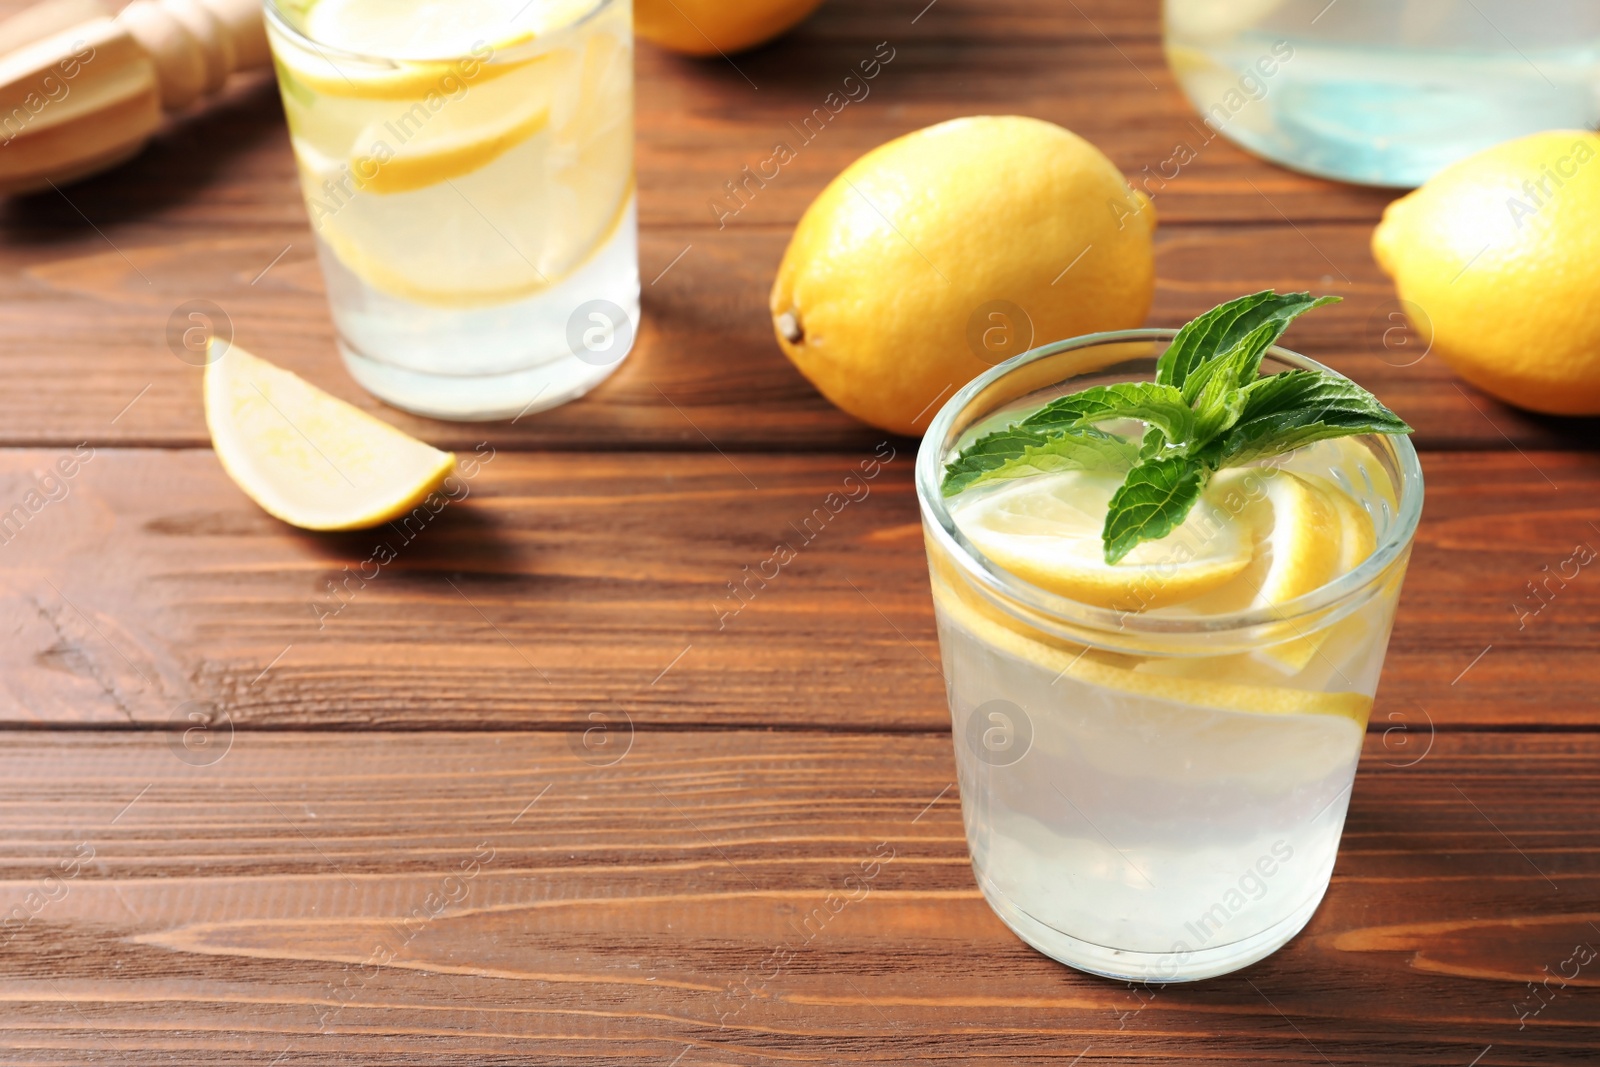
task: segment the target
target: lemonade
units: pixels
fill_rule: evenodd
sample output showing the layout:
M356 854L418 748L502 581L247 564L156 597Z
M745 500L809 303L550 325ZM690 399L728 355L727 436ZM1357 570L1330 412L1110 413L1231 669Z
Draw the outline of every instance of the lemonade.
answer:
M630 348L637 327L639 294L633 165L631 6L620 0L268 0L268 26L289 127L343 355L353 375L368 389L395 405L438 417L472 419L520 416L579 396L613 372Z
M1309 920L1329 882L1420 503L1420 472L1405 441L1384 435L1341 436L1217 472L1181 524L1108 564L1102 554L1102 526L1125 470L1061 469L935 493L944 463L981 433L1013 422L1087 377L1106 382L1149 368L1171 332L1138 331L1050 347L976 381L945 409L924 442L918 474L966 827L978 882L996 912L1032 946L1079 969L1142 981L1188 980L1232 971L1276 950ZM1275 348L1267 362L1286 369L1316 365ZM1139 423L1099 423L1138 440Z

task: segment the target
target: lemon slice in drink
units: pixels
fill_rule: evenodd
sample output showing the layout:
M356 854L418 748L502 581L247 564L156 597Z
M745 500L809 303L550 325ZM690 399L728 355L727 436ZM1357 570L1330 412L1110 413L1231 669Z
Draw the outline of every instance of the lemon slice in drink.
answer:
M543 130L549 123L549 108L535 107L503 116L488 124L461 129L438 124L422 127L414 137L393 148L383 140L382 129L364 131L356 140L357 148L350 162L362 192L385 195L414 191L474 172L497 159L507 151ZM381 146L383 150L375 152L362 146Z
M1374 549L1375 541L1370 517L1352 500L1327 479L1283 470L1248 468L1220 472L1212 483L1219 491L1254 495L1254 501L1247 508L1260 538L1253 560L1230 585L1186 605L1187 610L1203 614L1221 614L1277 607L1313 591L1356 566ZM1289 674L1305 669L1323 643L1325 632L1302 632L1308 627L1285 621L1284 640L1259 651L1256 655Z
M1344 718L1364 728L1373 698L1358 692L1334 692L1232 682L1223 677L1228 671L1227 659L1187 661L1183 674L1144 673L1118 663L1128 658L1086 650L1081 647L1038 640L994 619L991 614L953 592L939 577L936 568L933 589L935 602L952 620L982 642L1045 669L1058 679L1063 677L1149 699L1221 711L1266 715L1329 715Z
M1165 539L1141 543L1116 565L1105 563L1102 532L1109 501L1122 482L1120 475L1085 472L1066 472L1022 479L954 501L951 512L956 524L977 549L995 563L1031 583L1081 602L1122 611L1146 610L1187 601L1227 584L1250 565L1255 551L1251 518L1225 515L1209 490L1183 523Z
M455 456L433 448L234 345L213 343L204 378L205 413L215 452L231 479L269 514L298 527L314 530L349 530L376 526L408 513L434 492L454 469Z

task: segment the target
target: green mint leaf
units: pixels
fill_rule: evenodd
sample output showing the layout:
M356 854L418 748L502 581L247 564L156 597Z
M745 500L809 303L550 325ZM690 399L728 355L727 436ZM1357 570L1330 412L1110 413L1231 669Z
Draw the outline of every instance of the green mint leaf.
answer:
M946 466L942 489L944 496L953 496L981 479L985 474L1022 455L1029 446L1042 444L1046 438L1043 433L1007 428L981 437L964 449Z
M1255 380L1264 351L1276 337L1276 325L1269 321L1260 326L1227 351L1194 369L1186 380L1182 393L1195 410L1195 434L1187 450L1191 454L1197 453L1240 418L1243 408L1242 386Z
M984 473L983 482L1071 470L1124 472L1131 468L1136 460L1136 447L1124 439L1088 427L1054 432L1041 444L1027 446L1021 454Z
M1373 394L1348 379L1316 371L1292 370L1262 378L1242 390L1245 405L1236 423L1210 449L1213 467L1234 466L1285 453L1320 440L1370 433L1409 434L1413 429L1386 407Z
M1131 470L1124 484L1111 498L1102 534L1107 565L1118 563L1140 542L1164 538L1182 522L1201 496L1211 472L1198 461L1182 455L1169 455L1142 463Z
M1043 431L1013 427L986 435L967 447L946 468L942 491L947 498L978 484L1041 473L1068 470L1125 471L1136 461L1136 447L1122 438L1087 427L1068 428Z
M1239 389L1252 382L1258 377L1260 365L1266 351L1282 333L1276 322L1268 321L1257 327L1231 347L1192 369L1181 390L1185 403L1194 404L1209 387L1216 396L1229 389Z
M1042 429L1071 426L1128 418L1140 420L1161 429L1170 439L1186 442L1192 434L1193 413L1178 389L1149 382L1131 382L1095 387L1055 400L1024 420L1019 426L1034 429Z
M1195 319L1181 329L1158 361L1156 382L1182 388L1194 370L1219 354L1229 351L1260 327L1270 324L1276 329L1262 351L1271 346L1295 318L1313 308L1339 301L1337 297L1312 298L1309 293L1280 294L1267 290L1225 303Z
M1168 441L1164 433L1159 429L1151 427L1146 432L1142 440L1138 458L1141 463L1158 455L1168 446Z
M1246 401L1245 390L1226 384L1223 378L1217 377L1199 397L1196 404L1195 432L1193 442L1186 452L1191 455L1201 454L1216 438L1236 424L1242 416Z

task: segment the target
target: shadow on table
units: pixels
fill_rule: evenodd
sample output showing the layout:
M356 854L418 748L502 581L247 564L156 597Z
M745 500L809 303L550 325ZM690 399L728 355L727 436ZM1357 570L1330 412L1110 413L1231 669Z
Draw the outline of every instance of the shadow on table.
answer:
M306 548L326 559L331 567L346 568L353 574L372 582L376 573L414 580L441 578L457 580L464 574L494 580L529 578L525 567L518 564L527 555L513 543L512 531L477 507L469 497L459 502L449 502L434 514L423 504L404 517L366 530L326 533L302 532L298 537Z

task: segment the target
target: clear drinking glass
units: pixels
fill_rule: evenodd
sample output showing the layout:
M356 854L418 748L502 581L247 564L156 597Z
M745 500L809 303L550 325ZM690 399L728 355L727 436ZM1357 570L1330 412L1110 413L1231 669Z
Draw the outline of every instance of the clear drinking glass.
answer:
M1033 586L986 559L959 530L940 488L944 465L966 443L1064 394L1115 381L1153 380L1156 361L1175 331L1138 330L1090 336L1041 348L1000 365L969 384L940 411L921 445L916 474L952 721L964 821L977 881L993 909L1023 940L1060 962L1106 976L1150 982L1193 980L1232 971L1272 953L1306 925L1328 886L1369 715L1421 506L1423 486L1415 451L1405 437L1370 436L1308 446L1281 465L1337 484L1372 520L1376 549L1363 563L1318 590L1274 608L1207 617L1175 607L1134 613L1086 605ZM1262 371L1323 367L1289 351L1273 348Z
M398 407L446 419L492 419L548 408L582 395L616 370L632 345L640 315L633 154L633 50L630 0L489 0L458 10L444 0L412 0L387 7L356 0L266 0L267 24L289 127L341 350L350 373L370 392Z
M1405 187L1418 186L1444 166L1503 141L1543 130L1591 128L1600 123L1600 7L1591 0L1219 0L1164 0L1165 50L1175 76L1210 127L1187 148L1197 154L1217 131L1266 158L1317 175L1366 184Z

